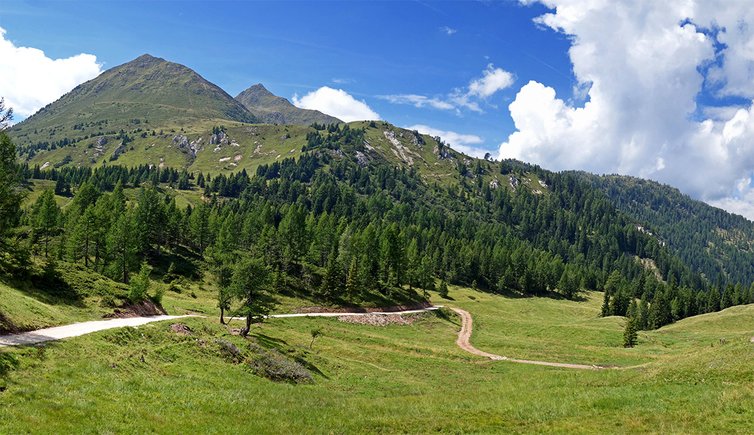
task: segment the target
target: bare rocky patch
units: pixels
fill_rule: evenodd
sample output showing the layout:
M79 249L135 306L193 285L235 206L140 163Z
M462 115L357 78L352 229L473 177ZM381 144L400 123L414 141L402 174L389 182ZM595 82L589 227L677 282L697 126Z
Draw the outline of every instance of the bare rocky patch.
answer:
M411 325L425 316L425 313L409 314L404 315L398 314L382 314L372 313L374 314L354 315L345 315L337 317L338 321L346 323L376 326L399 325Z

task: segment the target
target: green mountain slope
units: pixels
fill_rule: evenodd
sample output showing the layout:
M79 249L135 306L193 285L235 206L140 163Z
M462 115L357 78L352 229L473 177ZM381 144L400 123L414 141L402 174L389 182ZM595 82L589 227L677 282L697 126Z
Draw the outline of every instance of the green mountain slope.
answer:
M334 117L315 110L302 109L295 106L286 99L275 95L270 92L261 84L255 84L238 95L234 98L243 105L264 123L273 124L286 124L303 125L307 126L314 123L321 123L326 124L341 123L342 121Z
M10 133L22 154L50 148L54 145L62 146L97 136L136 129L180 127L208 120L226 120L252 123L256 119L248 110L217 86L209 82L187 67L148 55L144 55L132 61L108 70L96 78L78 86L70 92L11 129Z
M685 262L708 277L711 282L723 281L748 285L754 276L754 223L741 216L732 214L691 198L672 187L652 181L626 176L602 176L580 173L582 177L607 194L616 206L639 222L667 244Z
M257 84L240 95L237 101L186 67L145 55L127 64L115 68L84 84L11 130L21 158L32 168L100 167L104 165L147 166L226 175L243 171L253 175L262 165L281 165L287 158L300 159L302 155L329 153L340 159L346 156L364 168L376 165L386 165L414 173L425 185L443 187L465 201L459 209L470 207L470 196L478 195L493 202L497 191L515 192L526 191L534 198L528 206L536 208L539 198L547 199L559 183L572 190L579 179L606 193L612 204L625 214L625 223L650 230L659 241L669 243L674 255L661 254L660 275L684 276L691 283L689 270L702 273L713 283L717 280L748 283L754 280L754 255L749 247L754 234L748 222L684 197L676 191L660 189L659 185L636 181L630 191L626 181L617 187L608 184L609 179L580 174L563 178L540 168L513 161L497 162L475 159L453 150L437 138L398 128L386 122L356 122L318 129L308 125L249 124L258 119L238 101L267 114L280 114L285 122L304 122L304 116L314 116L313 121L324 125L330 118L321 119L319 114L300 110ZM576 255L546 237L561 238L565 230L537 233L537 223L524 219L516 224L539 246L564 257ZM595 235L582 230L582 234L574 233L566 245L576 244L579 251ZM638 252L639 256L658 255L658 252ZM545 215L543 219L556 220L562 217ZM600 265L603 270L611 269L610 265ZM500 213L511 212L503 206Z

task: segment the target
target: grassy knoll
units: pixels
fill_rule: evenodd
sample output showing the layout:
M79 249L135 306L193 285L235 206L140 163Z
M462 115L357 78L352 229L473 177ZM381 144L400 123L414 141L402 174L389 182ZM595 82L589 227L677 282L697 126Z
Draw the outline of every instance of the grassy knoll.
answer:
M246 349L246 343L209 319L186 319L193 335L181 336L170 332L169 323L151 324L138 329L107 331L36 348L5 350L3 360L14 359L19 366L8 374L0 410L0 432L171 432L194 433L238 431L260 433L305 432L592 432L749 432L753 431L754 385L750 368L754 358L754 346L747 341L754 330L754 307L747 306L686 320L656 332L640 334L640 346L630 350L620 349L621 319L596 319L596 296L590 295L584 303L535 298L514 299L482 294L467 289L451 288L452 304L468 309L475 319L474 344L482 349L518 357L529 356L557 361L623 363L650 362L632 370L579 371L488 361L462 352L454 343L459 325L455 316L429 315L413 325L378 327L341 323L334 319L274 319L253 329L254 338L261 346L279 348L283 354L303 357L315 375L313 384L276 383L252 374L245 364L233 364L219 356L213 344L220 337ZM310 330L320 327L324 332L309 351Z

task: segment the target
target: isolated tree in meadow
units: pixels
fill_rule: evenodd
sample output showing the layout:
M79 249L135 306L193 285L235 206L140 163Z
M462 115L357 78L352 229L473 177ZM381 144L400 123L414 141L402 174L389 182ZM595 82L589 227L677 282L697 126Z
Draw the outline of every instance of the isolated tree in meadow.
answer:
M232 275L230 288L232 293L235 298L241 301L241 307L239 311L246 317L246 326L241 331L241 335L245 337L248 335L252 323L262 321L272 308L274 302L269 293L270 278L271 272L268 266L259 258L244 257L239 260L235 267Z
M623 338L623 345L627 348L634 347L637 343L638 336L637 329L634 318L628 317L626 321Z

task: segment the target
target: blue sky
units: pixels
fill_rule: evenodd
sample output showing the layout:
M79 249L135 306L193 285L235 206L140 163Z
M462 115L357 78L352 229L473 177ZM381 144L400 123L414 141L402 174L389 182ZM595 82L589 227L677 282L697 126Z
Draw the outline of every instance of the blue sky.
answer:
M83 52L96 55L105 70L146 53L187 65L234 96L253 83L262 82L273 92L290 99L296 94L302 96L322 86L342 89L366 103L384 119L401 126L426 125L436 129L474 135L483 139L477 146L495 154L500 143L514 130L506 107L515 95L518 84L533 80L547 83L568 94L574 83L567 54L568 38L533 23L532 19L547 10L542 5L524 6L512 1L496 2L397 2L313 2L174 2L164 1L123 3L105 2L29 1L0 4L0 25L14 45L39 48L50 58L66 58ZM444 110L391 103L380 96L410 94L442 99L478 78L490 63L516 76L513 85L485 99L480 106L483 113L471 110Z
M559 0L267 2L73 1L4 1L0 3L0 93L22 118L102 71L147 53L189 66L233 95L258 82L302 107L316 108L346 120L377 116L394 124L441 136L458 149L479 156L489 151L494 158L517 158L555 171L572 169L639 176L670 184L693 197L754 219L754 44L754 10L747 1L713 0Z

